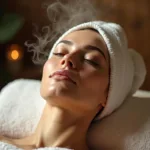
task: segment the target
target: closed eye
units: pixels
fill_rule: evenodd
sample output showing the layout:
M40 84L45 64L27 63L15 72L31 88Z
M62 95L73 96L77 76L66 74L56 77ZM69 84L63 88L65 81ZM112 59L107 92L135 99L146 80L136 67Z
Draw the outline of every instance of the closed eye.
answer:
M53 55L61 57L65 55L66 54L60 53L53 53Z
M95 67L99 67L99 64L94 61L88 59L84 59L86 62Z
M92 60L88 59L84 59L84 61L93 66L97 68L98 67L100 66L98 63ZM66 54L60 53L53 53L53 55L61 57L62 57Z

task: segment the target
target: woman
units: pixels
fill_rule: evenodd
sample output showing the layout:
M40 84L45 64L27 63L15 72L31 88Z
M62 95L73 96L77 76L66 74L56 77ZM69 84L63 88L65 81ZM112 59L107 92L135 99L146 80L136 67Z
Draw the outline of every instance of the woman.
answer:
M41 85L41 96L47 101L42 115L38 125L35 131L31 136L21 139L7 139L2 136L2 140L5 147L9 143L18 147L24 149L49 148L49 149L58 147L60 150L64 148L79 150L90 150L89 146L86 140L86 134L93 120L100 119L108 115L118 108L126 97L129 96L137 90L143 82L146 73L144 63L140 55L133 50L128 50L128 47L125 35L123 29L117 24L98 21L93 21L91 22L83 23L71 28L62 35L55 43L52 48L48 59L43 68L43 73Z

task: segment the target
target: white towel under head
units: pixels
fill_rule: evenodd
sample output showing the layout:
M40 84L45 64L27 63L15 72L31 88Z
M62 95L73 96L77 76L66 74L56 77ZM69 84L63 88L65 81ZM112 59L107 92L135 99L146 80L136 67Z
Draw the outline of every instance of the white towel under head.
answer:
M92 21L94 22L89 22L78 25L72 28L67 31L55 42L49 55L49 59L52 55L52 51L53 52L57 44L68 34L74 31L82 29L91 28L97 30L104 40L107 46L108 51L110 58L110 83L108 96L106 105L102 113L95 119L99 119L104 117L110 114L117 108L122 104L126 97L131 95L141 86L144 81L146 73L146 70L144 62L140 54L134 50L128 49L128 45L126 36L124 32L124 31L120 25L113 23L109 23L101 21Z

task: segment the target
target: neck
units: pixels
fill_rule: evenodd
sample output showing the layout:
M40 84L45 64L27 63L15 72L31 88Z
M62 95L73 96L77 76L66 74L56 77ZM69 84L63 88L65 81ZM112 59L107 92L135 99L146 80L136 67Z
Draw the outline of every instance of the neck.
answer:
M90 119L86 117L78 117L76 116L72 113L57 107L53 107L46 104L41 118L34 135L34 142L35 147L61 147L80 150L88 150L88 148L86 142L86 134L91 121L91 117Z

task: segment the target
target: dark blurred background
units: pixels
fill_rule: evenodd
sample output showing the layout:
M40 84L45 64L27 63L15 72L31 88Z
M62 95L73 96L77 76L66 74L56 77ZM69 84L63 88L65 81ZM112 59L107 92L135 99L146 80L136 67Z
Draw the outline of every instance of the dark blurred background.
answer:
M15 79L21 78L36 79L41 79L41 73L42 67L37 65L33 64L32 59L32 53L27 52L27 48L24 45L25 41L31 40L32 42L36 42L32 35L34 27L33 25L36 24L40 27L39 28L45 25L48 25L48 22L46 14L46 10L42 6L43 0L1 0L0 5L0 90L4 86L9 82ZM141 89L150 90L150 29L150 1L148 0L92 0L99 8L99 18L104 20L111 21L121 24L124 28L127 34L129 41L129 46L136 49L144 58L146 65L148 73L147 74L146 79Z
M33 0L34 1L28 0L13 0L15 1L7 0L2 0L0 3L0 89L4 86L9 82L16 79L20 78L37 79L41 79L41 66L35 65L32 61L32 57L33 53L27 51L27 47L23 44L27 41L35 42L35 40L32 35L33 31L35 27L34 28L35 23L39 28L43 26L48 24L47 20L46 11L47 10L42 7L42 0L37 0L39 1Z

